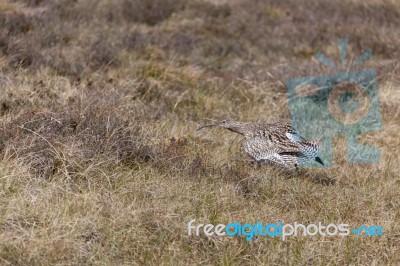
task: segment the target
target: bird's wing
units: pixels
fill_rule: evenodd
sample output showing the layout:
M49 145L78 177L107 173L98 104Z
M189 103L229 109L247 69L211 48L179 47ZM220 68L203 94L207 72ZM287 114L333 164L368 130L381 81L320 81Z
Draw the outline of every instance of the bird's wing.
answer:
M271 131L272 134L278 134L282 136L283 138L287 138L287 140L297 143L300 143L307 142L307 140L299 134L295 128L294 128L290 122L282 122L278 123L275 123L274 126Z
M290 170L292 170L296 168L298 162L297 157L297 152L287 153L282 152L282 149L264 138L258 137L247 139L242 144L245 151L251 158L258 162L262 163L266 163L274 165Z
M288 153L298 152L297 157L305 159L311 159L315 158L318 154L320 148L318 142L306 139L299 134L293 126L289 123L285 122L286 123L279 123L273 132L276 134L285 135L284 137L282 136L283 139L289 140L292 144L285 145L286 147L293 146L298 148L298 151L292 150L293 149L288 150L284 150L285 153L290 152ZM282 141L283 143L286 141Z
M250 157L259 162L267 161L290 169L296 168L298 163L301 161L305 161L316 156L318 149L317 144L311 141L308 141L304 138L294 129L290 123L275 123L267 126L268 130L261 131L259 135L246 139L243 143L243 147L245 151Z
M297 165L297 157L291 156L282 156L279 154L273 153L266 157L266 159L263 159L258 162L265 163L275 165L286 169L288 170L292 170L296 169Z
M245 152L252 158L257 161L269 161L286 167L287 164L292 162L296 157L296 154L300 153L299 149L295 143L287 142L289 143L280 143L264 137L257 136L252 138L246 139L242 144Z
M278 153L276 154L287 152L294 153L301 152L300 148L296 143L290 140L286 137L281 140L282 136L273 136L269 138L267 137L256 136L252 138L246 139L243 143L243 147L246 152L252 157L257 157L264 156L271 153Z

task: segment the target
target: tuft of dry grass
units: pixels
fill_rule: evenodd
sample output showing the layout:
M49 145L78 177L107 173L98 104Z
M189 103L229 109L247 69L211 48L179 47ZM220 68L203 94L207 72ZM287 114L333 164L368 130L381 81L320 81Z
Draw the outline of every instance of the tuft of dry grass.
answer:
M400 5L395 1L356 0L336 1L254 1L251 6L243 0L227 1L128 1L8 0L0 4L0 213L0 264L6 265L89 264L116 265L145 264L251 264L380 264L395 265L400 263L399 135L399 63L393 59L399 57L400 31ZM335 43L339 37L349 39L348 61L352 62L369 47L375 56L360 68L377 69L383 128L380 132L362 135L359 141L378 147L383 155L378 165L352 165L347 163L345 138L334 139L334 163L333 168L301 171L294 175L272 168L251 164L240 150L241 137L216 129L196 131L199 125L211 120L229 117L243 121L275 121L289 118L285 79L331 73L311 57L321 50L338 64L340 56ZM352 226L379 225L385 229L383 237L294 237L284 241L278 238L258 237L249 242L241 237L224 237L188 236L187 223L194 218L199 223L259 222L348 223Z

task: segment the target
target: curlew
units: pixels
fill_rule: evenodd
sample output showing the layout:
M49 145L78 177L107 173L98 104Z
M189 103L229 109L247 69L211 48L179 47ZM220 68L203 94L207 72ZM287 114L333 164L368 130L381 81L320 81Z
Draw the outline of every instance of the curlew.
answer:
M216 126L224 128L242 135L246 138L242 143L242 147L247 154L255 161L259 163L265 163L275 165L283 168L287 170L294 170L298 168L299 164L314 160L323 165L322 161L318 156L319 150L319 146L317 142L304 139L288 122L265 123L246 123L229 120L223 120L215 123L202 126L198 130L208 127Z

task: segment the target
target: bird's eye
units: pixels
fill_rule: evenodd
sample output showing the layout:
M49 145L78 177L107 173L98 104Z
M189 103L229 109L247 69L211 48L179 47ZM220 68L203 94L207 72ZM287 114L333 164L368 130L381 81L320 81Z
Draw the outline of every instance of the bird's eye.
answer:
M223 124L227 123L226 122L226 120L222 121Z

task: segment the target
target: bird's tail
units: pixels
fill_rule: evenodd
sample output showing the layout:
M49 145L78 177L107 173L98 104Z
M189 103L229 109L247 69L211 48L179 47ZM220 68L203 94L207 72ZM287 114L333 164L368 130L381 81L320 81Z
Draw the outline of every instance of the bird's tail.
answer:
M312 141L305 141L301 143L302 153L307 157L311 159L317 157L319 152L319 146L318 142Z
M324 165L324 164L320 157L317 156L317 158L316 156L314 160L322 165Z
M306 152L309 157L314 158L315 161L322 165L324 165L324 164L321 158L319 157L318 156L320 148L319 142L317 141L308 141L306 145L304 145L308 148Z

